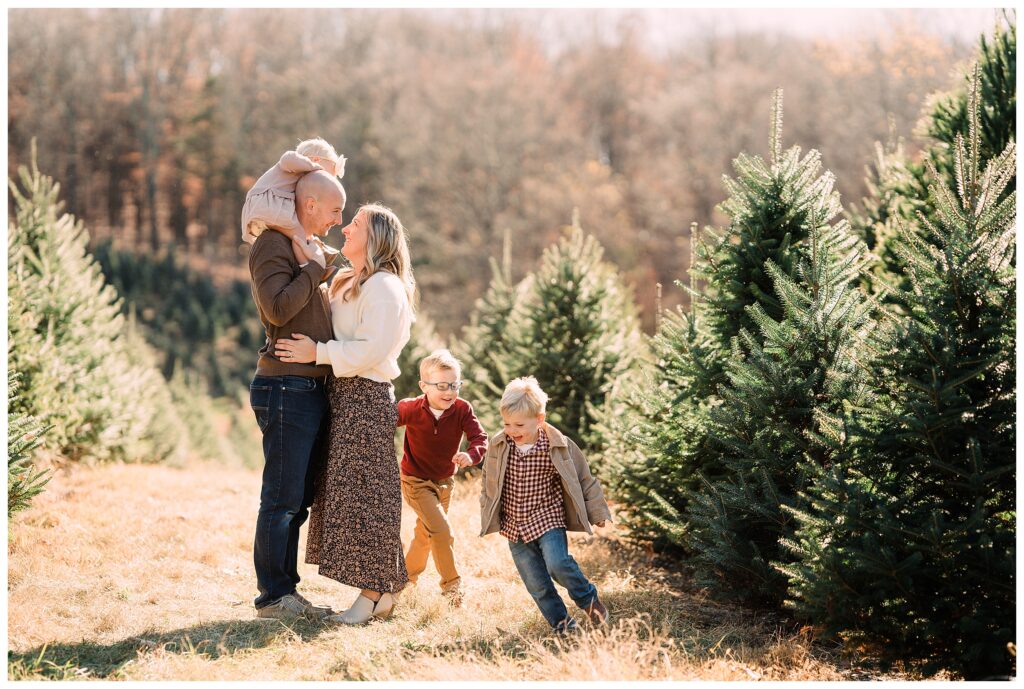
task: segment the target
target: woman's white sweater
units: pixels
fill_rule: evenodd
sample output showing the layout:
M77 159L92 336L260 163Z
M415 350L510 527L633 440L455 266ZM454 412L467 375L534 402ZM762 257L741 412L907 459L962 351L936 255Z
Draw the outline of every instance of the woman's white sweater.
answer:
M343 303L339 295L331 298L331 309L334 340L317 343L317 364L330 364L336 377L361 377L380 382L388 382L401 375L397 360L403 348L410 338L412 311L402 281L394 274L379 270L363 283L358 297Z

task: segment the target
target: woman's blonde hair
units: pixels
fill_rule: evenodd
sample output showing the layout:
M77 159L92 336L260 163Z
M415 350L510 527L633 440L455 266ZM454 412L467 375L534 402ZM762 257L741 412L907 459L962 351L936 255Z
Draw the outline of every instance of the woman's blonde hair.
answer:
M349 267L339 270L332 283L330 290L331 299L339 295L344 303L359 296L362 286L369 277L380 271L390 272L398 277L404 285L410 306L415 313L415 282L409 254L408 244L404 228L401 222L392 210L379 204L366 204L359 208L356 215L365 214L367 230L366 261L359 275L355 275L353 269Z

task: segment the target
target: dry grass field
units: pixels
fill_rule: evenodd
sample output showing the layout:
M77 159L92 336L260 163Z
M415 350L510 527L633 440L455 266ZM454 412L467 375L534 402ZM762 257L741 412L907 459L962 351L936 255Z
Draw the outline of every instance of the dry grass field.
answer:
M852 669L851 659L743 610L718 604L688 586L685 577L657 564L650 556L624 542L614 525L594 537L573 536L570 547L586 574L595 581L613 616L611 625L561 641L553 637L517 576L504 540L497 535L479 539L478 487L474 478L459 484L452 508L457 550L466 583L466 605L450 611L441 598L432 564L416 588L407 591L391 620L354 628L256 620L251 607L255 584L251 561L251 541L260 488L257 471L196 462L183 468L131 465L79 466L59 473L29 511L19 514L9 529L9 679L226 680L594 680L826 680L884 678L877 673ZM356 591L319 576L313 567L303 565L301 590L312 600L346 608ZM403 537L410 539L414 517L406 510Z

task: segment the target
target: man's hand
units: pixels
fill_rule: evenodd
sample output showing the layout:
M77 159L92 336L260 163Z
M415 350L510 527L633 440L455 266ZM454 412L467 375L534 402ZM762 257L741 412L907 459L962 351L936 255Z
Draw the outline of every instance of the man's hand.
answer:
M466 452L460 452L453 456L452 461L459 469L464 468L471 465L473 463L470 457Z
M317 343L303 334L292 333L292 337L297 339L289 339L279 338L275 345L275 355L282 361L289 363L312 363L316 361L317 349Z

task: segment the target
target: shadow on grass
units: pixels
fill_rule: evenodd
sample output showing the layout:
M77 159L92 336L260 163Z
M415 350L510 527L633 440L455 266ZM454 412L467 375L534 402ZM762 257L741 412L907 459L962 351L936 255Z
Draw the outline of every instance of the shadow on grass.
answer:
M531 645L528 639L519 635L502 635L497 638L478 637L433 645L402 643L403 653L406 659L412 661L421 653L440 657L454 655L458 657L471 656L483 662L493 662L501 658L517 660L525 659L528 655Z
M631 620L644 623L635 630L639 638L646 639L652 633L660 633L669 637L688 654L703 657L713 656L718 649L743 642L769 643L779 624L774 617L714 599L693 586L690 572L684 565L654 558L643 549L627 542L615 540L597 539L578 550L574 555L584 573L598 585L601 599L610 611L612 628L619 622ZM629 586L619 590L601 590L601 581L610 574L627 572L632 578ZM580 618L581 613L570 606L570 612Z
M116 679L130 662L149 654L158 652L202 656L210 661L240 651L267 647L284 638L297 638L308 642L329 628L323 625L300 620L290 625L274 620L257 620L253 619L213 622L167 632L147 632L110 644L89 641L47 644L22 653L8 652L8 680L69 679L91 678Z

